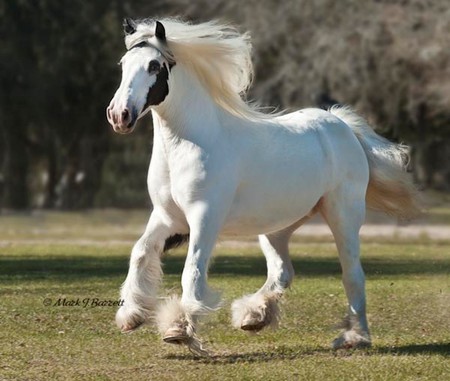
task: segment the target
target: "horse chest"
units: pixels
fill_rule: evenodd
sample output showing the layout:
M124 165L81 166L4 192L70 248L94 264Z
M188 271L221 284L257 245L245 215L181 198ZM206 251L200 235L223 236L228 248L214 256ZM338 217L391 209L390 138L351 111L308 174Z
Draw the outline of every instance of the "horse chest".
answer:
M149 191L153 202L164 207L175 205L181 211L185 209L187 204L192 201L204 183L206 178L206 174L204 153L197 147L184 145L177 147L169 147L155 144L153 157L150 166L148 180Z

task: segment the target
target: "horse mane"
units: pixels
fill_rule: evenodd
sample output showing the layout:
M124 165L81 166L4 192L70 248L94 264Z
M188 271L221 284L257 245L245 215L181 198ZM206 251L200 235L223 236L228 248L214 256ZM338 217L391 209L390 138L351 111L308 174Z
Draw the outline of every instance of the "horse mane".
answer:
M278 115L273 113L263 113L256 104L247 102L243 99L252 82L254 72L251 58L252 44L248 33L241 34L236 28L213 21L197 24L192 24L171 18L158 19L165 27L167 43L157 46L165 56L182 65L191 73L196 76L218 106L236 116L247 119L254 120L268 119ZM150 39L154 36L155 20L151 19L137 21L137 31L126 37L126 44L128 48L146 39Z

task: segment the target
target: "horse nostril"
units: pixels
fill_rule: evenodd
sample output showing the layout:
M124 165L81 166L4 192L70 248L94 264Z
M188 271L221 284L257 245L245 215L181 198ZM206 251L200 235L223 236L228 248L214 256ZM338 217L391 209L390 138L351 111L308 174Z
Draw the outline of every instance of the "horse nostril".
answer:
M128 121L130 115L128 109L124 109L122 112L121 117L122 115L122 120L123 122Z

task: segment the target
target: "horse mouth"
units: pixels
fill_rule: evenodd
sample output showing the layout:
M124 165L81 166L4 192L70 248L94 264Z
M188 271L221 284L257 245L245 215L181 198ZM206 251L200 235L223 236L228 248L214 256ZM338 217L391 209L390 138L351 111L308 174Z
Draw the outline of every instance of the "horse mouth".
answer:
M114 132L122 135L126 135L129 134L134 131L136 122L130 122L126 127L118 126L114 125L113 128Z
M112 124L113 129L116 133L124 135L129 134L134 131L137 121L137 117L134 113L131 120L127 125L121 124Z

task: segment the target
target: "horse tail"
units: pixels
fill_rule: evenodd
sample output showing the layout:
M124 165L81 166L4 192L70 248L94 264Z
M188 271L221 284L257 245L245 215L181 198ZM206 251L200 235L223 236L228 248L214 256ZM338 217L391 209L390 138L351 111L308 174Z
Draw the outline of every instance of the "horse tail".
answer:
M347 107L338 107L334 106L328 111L343 121L350 127L362 146L367 157L369 166L369 181L366 196L366 204L368 208L384 212L402 219L411 219L421 214L420 197L410 175L406 170L409 160L408 146L393 143L375 133L373 129L369 126L365 119L358 115L351 109Z

